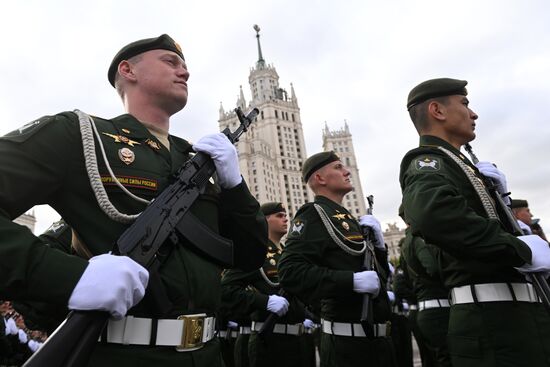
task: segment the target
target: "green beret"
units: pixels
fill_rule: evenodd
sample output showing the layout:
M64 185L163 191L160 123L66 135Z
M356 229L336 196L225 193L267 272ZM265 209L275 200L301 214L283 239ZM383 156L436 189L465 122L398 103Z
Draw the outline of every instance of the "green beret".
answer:
M281 212L285 212L286 214L286 210L282 204L283 203L277 202L269 202L262 205L261 205L260 209L265 216Z
M341 159L332 150L327 152L323 152L315 154L310 157L304 162L302 170L303 176L304 181L307 182L311 175L316 171L326 165L330 163Z
M184 58L181 47L169 36L164 34L156 38L151 38L139 40L131 43L125 46L116 54L111 63L108 72L108 79L111 85L114 87L115 77L119 65L121 61L129 59L144 52L158 49L162 49L172 51L179 55L183 60Z
M513 209L518 208L528 208L528 203L526 200L518 199L513 199L511 204L511 208Z
M407 103L407 110L414 106L423 102L429 99L434 98L452 95L467 95L467 91L465 87L467 85L467 81L448 78L440 78L436 79L433 79L422 82L411 90L408 96Z

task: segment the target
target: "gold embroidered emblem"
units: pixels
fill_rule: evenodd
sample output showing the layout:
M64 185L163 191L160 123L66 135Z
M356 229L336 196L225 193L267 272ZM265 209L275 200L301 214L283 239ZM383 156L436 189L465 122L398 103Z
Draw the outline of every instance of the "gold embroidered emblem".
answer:
M148 138L145 142L148 146L155 150L159 150L161 149L160 145L156 142Z
M336 214L331 217L338 219L339 220L344 220L346 218L346 214L340 213Z
M112 138L113 138L115 143L119 143L120 142L128 145L132 147L134 147L134 145L140 145L140 143L132 140L127 137L120 135L116 135L103 132L101 133L103 134Z
M133 151L128 148L125 147L118 150L118 155L121 161L128 165L134 162L135 158L135 155Z
M350 229L348 228L350 228L348 223L344 221L343 223L342 221L342 226L346 231Z

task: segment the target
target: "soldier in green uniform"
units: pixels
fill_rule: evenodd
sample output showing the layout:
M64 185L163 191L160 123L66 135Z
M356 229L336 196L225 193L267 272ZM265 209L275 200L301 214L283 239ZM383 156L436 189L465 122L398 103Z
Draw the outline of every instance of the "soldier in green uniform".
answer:
M440 250L433 246L427 245L419 236L412 236L410 227L408 227L401 251L403 263L412 279L414 293L417 300L418 310L416 317L416 331L415 335L422 357L423 366L431 366L450 367L451 363L446 341L448 328L449 312L448 290L444 286L439 268L438 261Z
M244 272L237 269L230 270L225 273L222 282L224 301L228 302L232 301L235 305L234 309L240 309L242 313L251 315L252 323L251 327L252 333L249 338L248 351L250 366L254 367L275 366L291 366L302 367L302 350L299 337L303 331L303 322L305 318L304 305L294 297L277 295L280 289L278 280L277 265L281 255L282 248L280 242L281 238L287 233L288 225L286 210L279 201L262 204L261 209L267 220L269 237L268 252L264 264L261 268L251 272ZM265 337L260 336L258 332L270 313L274 313L279 317L273 329L273 333Z
M320 350L321 366L394 366L395 359L387 325L391 311L385 287L388 276L387 254L379 222L373 216L363 216L360 223L341 204L344 196L353 189L349 172L334 152L322 152L309 157L303 165L303 177L316 196L314 202L306 204L300 208L292 222L279 268L280 280L285 290L297 295L307 304L321 304L322 336ZM374 253L376 261L375 270L364 270L365 251L369 251L363 238L361 225L372 228L374 235ZM360 323L365 293L369 295L373 302L374 326Z
M451 304L448 337L448 345L452 365L456 367L497 366L550 366L550 318L524 274L535 271L550 272L550 250L547 243L537 236L513 236L505 231L492 197L487 193L486 177L490 177L499 193L505 199L508 192L504 175L493 165L487 162L472 163L460 151L461 146L473 140L477 116L469 107L465 81L446 78L427 80L413 88L408 96L407 107L414 125L420 136L420 147L409 151L402 160L400 174L405 220L410 224L412 235L423 237L425 242L442 249L439 262L445 286L450 289Z
M90 365L97 366L156 365L169 366L219 366L221 362L218 342L214 336L214 312L219 305L221 268L205 255L194 250L185 238L167 242L158 253L160 279L171 305L170 310L157 319L151 315L159 313L146 302L140 302L148 281L148 272L127 257L108 254L116 240L135 218L171 181L177 171L195 150L203 152L213 159L217 173L217 182L210 183L189 210L203 223L213 231L233 240L235 265L243 269L256 269L265 259L267 233L265 219L240 174L236 149L222 133L205 136L193 146L185 140L169 134L170 117L186 106L188 73L181 48L168 34L134 42L119 50L109 67L108 80L121 97L127 113L112 119L91 117L79 111L62 113L37 119L0 138L0 267L2 271L0 282L0 297L41 301L78 310L103 310L113 314L101 343L96 344ZM48 246L25 228L10 221L36 204L50 204L73 229L80 244L92 257L88 259L68 254ZM192 347L182 336L191 325L196 325Z

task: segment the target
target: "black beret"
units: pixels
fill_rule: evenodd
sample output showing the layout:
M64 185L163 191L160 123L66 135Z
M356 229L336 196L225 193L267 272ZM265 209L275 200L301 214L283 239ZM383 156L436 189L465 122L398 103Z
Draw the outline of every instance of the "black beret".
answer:
M513 209L518 208L526 208L528 207L528 203L526 200L518 199L513 199L511 204L511 208Z
M183 59L184 59L181 47L171 37L166 34L164 34L156 38L151 38L139 40L131 43L125 46L116 54L111 63L108 72L108 79L111 85L114 87L115 78L118 67L121 61L129 59L144 52L159 49L163 49L175 52L177 54Z
M286 212L286 210L282 204L283 203L277 202L269 202L262 205L261 205L260 209L265 216L281 212Z
M467 95L467 91L465 87L467 85L467 81L448 78L439 78L425 81L419 84L410 91L407 101L407 110L414 106L423 102L429 99L434 98L452 95Z
M315 154L310 157L305 161L302 169L303 177L304 181L307 182L311 175L316 171L326 165L330 163L341 159L332 150L327 152L323 152Z

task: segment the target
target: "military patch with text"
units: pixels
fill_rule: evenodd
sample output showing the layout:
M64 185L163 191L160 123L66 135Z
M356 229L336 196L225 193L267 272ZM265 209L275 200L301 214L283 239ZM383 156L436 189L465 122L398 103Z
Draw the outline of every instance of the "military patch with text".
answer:
M414 160L415 169L418 171L439 171L441 167L441 161L439 158L429 157L423 157Z
M158 187L158 182L155 180L144 178L128 176L118 176L116 177L121 184L127 187L131 187L156 191ZM101 179L102 183L107 186L110 185L116 185L116 184L111 176L103 176L102 174Z

